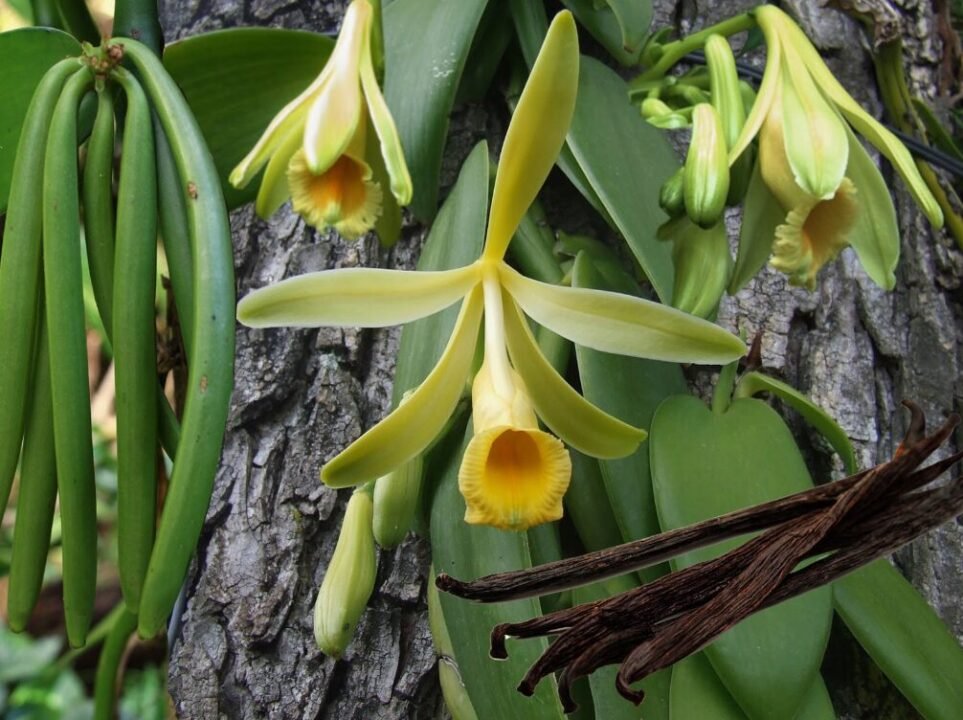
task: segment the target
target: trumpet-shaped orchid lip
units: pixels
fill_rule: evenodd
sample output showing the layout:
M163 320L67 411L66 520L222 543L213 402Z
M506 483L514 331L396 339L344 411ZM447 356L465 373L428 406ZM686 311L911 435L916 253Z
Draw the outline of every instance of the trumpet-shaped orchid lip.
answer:
M439 434L451 415L462 393L471 368L480 327L483 305L481 287L476 285L464 300L451 337L437 365L405 402L324 466L321 472L321 480L331 487L346 487L375 480L407 462L424 451Z
M367 0L354 0L347 9L337 43L328 62L333 69L330 78L311 103L305 122L303 143L307 165L313 173L319 174L330 168L339 157L346 151L359 129L364 111L360 74L360 69L370 30L373 11Z
M341 155L329 169L320 174L313 174L306 164L303 151L299 151L292 159L288 167L288 185L291 193L293 209L314 227L333 226L340 234L349 239L356 239L373 228L381 212L382 191L379 185L371 180L372 172L366 163L347 154Z
M586 454L600 458L617 458L632 454L646 437L646 432L625 423L599 409L574 390L555 370L542 354L526 322L511 296L504 292L505 320L505 334L512 363L523 379L532 399L535 411L548 427L568 445Z
M239 302L237 313L239 321L251 327L293 326L298 327L382 327L406 323L437 312L453 304L466 295L479 281L478 266L472 265L452 270L415 272L372 268L347 268L310 273L287 279L252 292Z
M828 200L813 200L808 204L790 210L785 223L777 227L770 264L775 268L789 275L791 284L807 286L811 291L815 286L815 279L820 269L849 244L849 234L857 217L858 205L855 187L847 177L843 179L834 197Z
M548 285L524 277L505 264L501 264L499 269L503 286L526 314L545 327L579 344L606 352L673 362L688 362L702 364L726 364L746 354L745 344L731 333L716 325L661 304L621 294L599 290Z
M466 501L465 521L471 524L485 524L508 530L521 530L560 518L563 513L562 498L569 485L571 474L571 459L563 444L556 438L538 429L498 426L476 433L466 449L459 472L459 488Z
M564 10L554 17L521 95L507 132L496 174L483 255L487 260L501 260L522 217L533 201L555 162L568 130L574 110L578 86L579 53L577 32L572 14Z
M375 74L372 60L370 32L365 39L365 47L361 57L360 72L360 79L369 115L379 141L380 151L390 182L390 189L398 204L404 206L410 203L413 191L412 183L401 143L395 123L383 96Z
M785 125L784 136L785 151L796 182L806 193L820 199L829 199L833 197L845 173L848 157L848 143L845 124L817 87L808 71L793 72L792 68L804 67L802 61L791 45L786 45L782 58L783 68L780 90L781 110L781 122Z

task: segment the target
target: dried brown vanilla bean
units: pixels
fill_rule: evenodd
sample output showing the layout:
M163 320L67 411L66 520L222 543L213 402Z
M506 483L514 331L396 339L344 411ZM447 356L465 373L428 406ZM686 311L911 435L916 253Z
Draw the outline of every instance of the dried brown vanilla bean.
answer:
M908 404L913 414L909 429L893 460L834 483L634 543L516 573L504 573L469 583L439 577L439 587L469 598L488 601L537 595L623 573L692 549L750 532L762 533L721 556L672 573L626 593L518 623L497 625L492 634L492 656L507 657L505 639L557 635L556 639L529 670L518 689L530 695L543 677L559 670L559 695L567 712L574 709L570 691L571 682L607 664L621 664L616 686L625 697L639 703L643 696L630 685L700 649L748 615L832 581L963 512L963 484L958 477L945 487L920 491L963 456L962 452L918 470L920 464L945 442L960 421L954 415L933 435L925 437L923 415L915 405ZM826 555L801 568L801 561Z

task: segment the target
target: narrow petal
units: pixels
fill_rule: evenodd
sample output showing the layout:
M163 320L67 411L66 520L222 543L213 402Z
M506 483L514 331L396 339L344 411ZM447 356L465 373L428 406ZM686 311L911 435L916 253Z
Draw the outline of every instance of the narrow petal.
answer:
M576 343L602 351L666 361L706 364L725 364L742 356L746 351L745 345L738 337L713 324L666 306L634 297L606 291L550 285L525 278L503 263L500 270L503 285L515 299L524 312L540 324Z
M553 20L511 120L506 136L497 170L489 218L484 258L499 260L503 257L509 242L523 215L531 204L554 164L564 142L573 114L578 87L579 53L577 32L573 16L567 11L561 11Z
M646 437L646 432L629 425L597 408L578 393L560 376L542 354L515 302L506 294L504 298L506 338L514 367L522 377L531 397L537 414L551 430L570 446L586 454L600 458L617 458L632 454Z
M465 521L470 524L484 524L507 530L521 531L542 523L559 519L563 513L562 499L571 479L571 459L563 444L556 438L537 429L500 426L475 434L465 451L458 477L459 488L466 501Z
M278 282L250 293L238 303L238 320L251 327L274 327L278 326L311 327L327 326L342 327L382 327L406 323L442 310L464 296L478 281L477 267L473 265L446 271L408 271L365 268L350 268L309 273Z
M462 394L474 357L483 306L480 287L475 287L464 301L452 335L443 354L432 371L404 403L324 466L321 472L321 480L331 487L344 487L361 484L378 478L399 467L424 451L442 430Z
M291 196L287 178L288 167L292 158L301 147L301 140L302 134L300 128L294 128L275 151L267 165L255 202L255 210L259 217L266 218L272 215Z
M332 66L329 59L318 78L298 96L290 102L276 115L252 149L231 172L229 180L234 187L244 188L288 139L292 132L296 132L300 139L311 103L330 78Z
M328 169L348 147L358 130L364 110L360 81L360 65L362 55L370 29L372 10L367 0L351 2L346 13L336 46L328 63L334 67L330 80L312 102L307 115L304 132L304 149L308 165L313 173L321 173Z
M845 172L848 155L848 146L845 124L816 87L809 73L799 68L805 68L800 58L791 46L787 46L783 55L782 109L785 149L795 180L804 191L818 199L829 199L834 195Z
M915 201L933 225L938 228L944 223L942 211L919 172L911 155L905 146L896 136L862 108L836 79L801 30L793 23L786 23L785 33L792 41L795 49L820 88L839 108L848 121L882 153L894 166L906 183Z
M361 83L370 118L378 137L381 153L390 181L390 190L399 205L405 206L410 203L413 190L412 183L397 129L377 81L372 62L369 39L362 54L360 67Z
M755 100L738 137L729 152L729 164L732 165L746 149L758 133L778 93L782 58L782 48L778 35L770 23L766 22L769 6L758 7L754 12L766 39L767 57L763 77Z

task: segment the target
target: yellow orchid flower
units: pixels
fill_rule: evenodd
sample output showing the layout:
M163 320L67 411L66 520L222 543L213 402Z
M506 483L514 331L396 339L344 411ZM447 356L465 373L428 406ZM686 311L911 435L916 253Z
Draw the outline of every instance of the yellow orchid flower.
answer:
M787 214L786 222L779 226L773 246L773 266L788 274L792 283L813 286L818 270L848 244L852 244L868 273L880 285L890 289L896 281L893 273L898 257L898 237L892 234L867 240L866 233L856 231L872 224L871 213L888 211L876 202L884 199L873 186L882 180L849 126L859 132L891 162L903 178L918 205L936 227L942 226L942 213L903 142L870 115L839 84L801 29L781 10L768 4L752 11L765 36L768 56L757 98L739 136L729 151L730 167L759 133L760 137L760 169L764 181Z
M234 168L229 179L233 186L243 188L266 166L255 205L258 216L269 217L291 196L294 209L316 228L332 226L345 237L355 238L373 228L382 211L383 193L373 169L383 166L390 181L390 191L399 205L407 205L411 201L412 185L397 130L379 87L372 58L372 37L374 30L374 11L369 0L353 0L348 8L335 48L318 78L276 115L249 154ZM380 150L380 157L370 155Z
M458 403L471 372L480 329L484 319L484 361L472 388L476 432L459 475L467 506L466 520L519 530L560 515L559 500L570 478L567 454L559 442L537 429L536 417L568 445L595 457L614 458L633 453L646 434L597 409L567 384L539 351L525 316L574 342L608 352L678 362L727 363L746 352L740 339L714 325L660 304L616 293L551 285L525 278L504 262L505 250L522 217L545 180L563 144L575 103L579 59L577 33L571 14L565 10L554 18L508 129L497 171L482 256L471 265L447 271L423 272L354 268L305 274L253 292L238 304L238 319L249 326L346 326L379 327L409 322L441 310L461 300L461 309L443 355L424 381L396 409L324 466L320 478L331 487L346 487L375 480L423 452L443 428Z

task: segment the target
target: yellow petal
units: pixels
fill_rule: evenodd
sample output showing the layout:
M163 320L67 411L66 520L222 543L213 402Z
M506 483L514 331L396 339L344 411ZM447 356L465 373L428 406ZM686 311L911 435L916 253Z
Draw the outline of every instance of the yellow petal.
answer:
M410 203L413 189L403 150L396 126L382 94L373 67L369 37L361 57L360 74L362 87L369 115L379 140L380 150L391 184L391 192L399 205L404 206Z
M370 30L372 11L368 0L355 0L347 9L337 43L328 62L333 69L331 77L311 103L306 119L304 130L304 149L307 163L313 173L321 173L330 167L345 152L358 130L364 110L360 82L360 63Z
M666 361L708 364L725 364L742 356L746 351L745 345L738 337L716 325L663 305L631 296L606 291L550 285L525 278L503 263L500 269L502 283L524 312L540 324L576 343L602 351Z
M293 156L288 169L288 182L292 200L292 207L310 224L319 230L332 225L340 234L349 239L355 239L372 229L381 213L382 205L382 190L371 178L372 173L367 164L346 154L341 156L329 169L320 174L315 174L308 168L303 151L299 151Z
M481 288L476 286L464 301L452 335L441 358L423 383L410 395L409 399L324 466L321 472L321 480L331 487L346 487L374 480L399 467L424 451L442 430L460 398L473 361L483 307Z
M562 10L553 20L520 98L507 131L496 175L483 257L500 261L523 215L531 204L555 162L566 136L574 109L578 85L579 52L576 26L571 13Z
M328 81L332 73L332 66L329 59L318 78L296 98L290 102L276 115L250 152L231 172L229 180L234 187L243 188L279 150L292 133L296 133L299 143L302 136L303 129L310 105L323 87Z
M267 165L255 202L255 210L259 217L266 218L273 214L290 196L290 191L287 180L287 172L290 161L301 146L301 130L297 128L289 132L283 142L275 151Z
M614 458L623 457L635 451L646 436L646 432L629 425L597 408L578 393L560 376L542 354L523 317L512 299L506 294L504 298L505 314L505 333L512 361L530 394L537 414L551 430L569 445L583 453L600 458Z
M406 271L369 268L348 268L310 273L287 279L252 292L238 303L237 315L240 322L251 327L293 326L298 327L334 326L341 327L381 327L409 322L444 309L465 295L478 281L477 267L473 265L446 271Z
M459 472L459 488L466 501L465 521L471 524L484 524L507 530L524 530L535 525L559 519L563 514L562 498L569 485L571 474L571 462L568 452L558 439L537 429L523 429L510 426L500 426L476 433L466 449Z
M775 268L789 275L791 283L814 289L817 272L849 244L849 234L857 217L858 201L855 188L848 178L844 178L834 197L829 200L819 200L790 210L785 223L777 227L770 264Z
M829 199L833 197L845 173L848 155L848 142L844 123L817 88L798 55L791 46L787 46L783 57L782 114L787 157L797 183L806 193L820 199Z
M836 79L800 28L790 21L785 26L785 34L820 88L839 109L856 130L865 137L892 163L907 185L916 202L934 226L942 228L943 220L942 211L921 176L911 155L905 146L896 136L862 108Z

